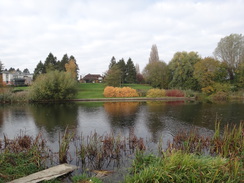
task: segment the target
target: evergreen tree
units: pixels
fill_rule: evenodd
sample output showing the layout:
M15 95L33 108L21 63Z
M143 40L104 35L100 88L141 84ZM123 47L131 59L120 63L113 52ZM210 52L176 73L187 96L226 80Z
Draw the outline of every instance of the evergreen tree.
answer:
M117 64L119 68L121 71L121 83L123 84L125 82L126 74L126 65L123 58L120 60L119 60Z
M132 60L130 59L132 58L129 58L126 65L126 73L125 82L128 83L136 83L136 69L134 64Z
M111 58L111 60L109 65L109 69L110 69L116 64L116 60L114 56Z
M58 62L58 70L61 71L66 71L65 67L65 63L66 65L69 61L69 58L67 54L65 54L61 60L62 61Z
M105 82L107 86L110 86L117 87L121 86L121 70L120 70L118 65L117 64L115 65L109 69L105 75Z
M41 60L37 65L34 71L34 76L33 74L34 81L36 79L38 75L45 73L45 68L43 63L42 62Z
M46 73L52 71L57 70L57 59L58 58L54 57L55 56L51 53L50 52L44 63L44 68L45 68L44 72Z
M23 71L23 73L28 74L30 74L29 70L27 69L29 68L25 68Z

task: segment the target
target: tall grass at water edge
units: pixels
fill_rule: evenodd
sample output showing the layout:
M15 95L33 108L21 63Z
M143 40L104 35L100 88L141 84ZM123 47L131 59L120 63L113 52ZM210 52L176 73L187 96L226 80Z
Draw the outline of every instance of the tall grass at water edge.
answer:
M163 140L158 141L158 154L152 152L142 138L138 138L131 132L127 138L121 135L110 134L100 135L94 132L87 136L80 135L75 135L73 131L69 131L67 128L62 136L60 134L58 161L54 162L56 153L45 147L45 141L39 137L33 138L26 135L20 136L13 141L5 137L3 141L0 140L0 148L1 152L0 157L0 167L5 167L4 163L8 153L15 153L19 154L23 152L30 152L30 160L34 161L35 166L41 169L51 164L50 161L56 163L68 162L73 158L69 152L69 146L74 142L76 157L83 170L87 170L91 171L117 167L123 162L123 158L128 157L135 158L131 171L131 174L126 176L125 182L204 182L241 182L241 176L244 171L243 167L244 153L243 146L244 148L244 127L242 121L239 126L233 126L227 125L222 133L220 130L220 123L216 121L216 127L215 134L211 137L206 137L200 136L195 130L188 133L182 132L175 136L172 142L168 143L168 147L166 151L162 149ZM1 170L0 180L10 180L17 177L8 174ZM11 167L11 172L16 172L15 165ZM7 174L8 179L4 178Z
M7 182L18 178L23 177L41 170L46 167L46 161L50 158L49 154L49 150L47 149L45 140L43 138L41 133L34 138L23 134L18 136L12 140L8 139L5 134L3 140L0 139L0 182Z
M211 137L200 136L198 132L195 130L188 133L180 133L174 137L173 142L168 144L168 149L162 152L157 156L151 154L147 155L139 151L137 153L131 169L131 175L126 175L125 182L141 183L165 182L225 182L234 183L243 182L244 168L244 124L242 121L239 126L231 126L229 125L225 126L223 133L220 132L220 122L217 121L215 125L215 134ZM158 147L161 151L162 146L160 141Z

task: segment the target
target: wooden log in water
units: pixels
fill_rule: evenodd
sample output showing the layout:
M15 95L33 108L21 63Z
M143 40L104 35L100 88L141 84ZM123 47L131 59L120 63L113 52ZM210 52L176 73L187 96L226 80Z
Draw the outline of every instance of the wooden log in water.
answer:
M35 183L46 180L50 180L66 174L73 171L78 168L77 166L66 164L62 164L60 165L59 165L46 169L42 171L37 172L22 178L16 179L8 183Z

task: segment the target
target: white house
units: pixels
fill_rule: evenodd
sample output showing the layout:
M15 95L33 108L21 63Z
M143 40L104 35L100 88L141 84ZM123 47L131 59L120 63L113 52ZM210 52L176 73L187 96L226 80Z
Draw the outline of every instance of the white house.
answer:
M33 74L31 74L19 72L12 73L7 71L3 71L1 72L2 80L3 84L8 85L31 85L33 80Z

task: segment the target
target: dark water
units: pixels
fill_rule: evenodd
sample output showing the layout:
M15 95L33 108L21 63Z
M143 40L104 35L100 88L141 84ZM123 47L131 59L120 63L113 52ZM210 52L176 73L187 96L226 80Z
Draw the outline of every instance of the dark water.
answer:
M112 131L118 133L128 134L130 130L134 130L137 136L151 138L157 141L158 137L162 135L174 136L179 131L190 128L195 127L207 132L214 130L214 123L217 117L222 120L222 126L228 123L238 124L242 120L244 120L244 102L236 102L217 104L200 103L179 101L174 101L170 102L88 102L57 104L45 104L13 105L0 105L0 139L5 134L11 139L21 132L31 135L37 135L41 131L48 137L50 141L56 141L58 133L64 131L67 125L71 128L75 129L77 133L88 134L93 131L101 134Z
M199 132L205 135L212 134L216 118L221 119L221 127L228 123L235 124L239 124L241 120L244 120L244 101L216 104L202 103L179 101L174 101L170 102L86 102L74 103L56 104L0 105L0 140L4 134L9 138L13 138L22 133L35 136L41 131L55 152L58 148L58 140L60 133L64 132L67 126L76 131L76 134L88 135L95 131L100 135L111 132L127 135L132 132L138 137L149 139L155 143L162 137L165 142L172 140L173 136L182 131L194 128L198 128Z

